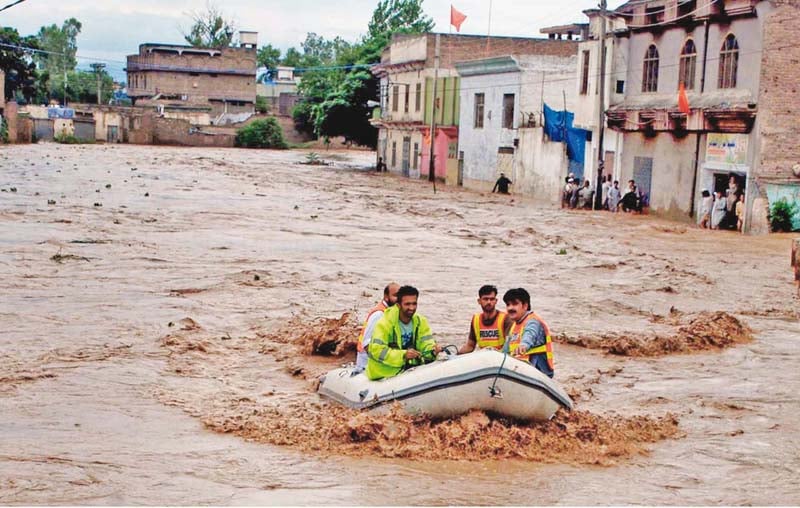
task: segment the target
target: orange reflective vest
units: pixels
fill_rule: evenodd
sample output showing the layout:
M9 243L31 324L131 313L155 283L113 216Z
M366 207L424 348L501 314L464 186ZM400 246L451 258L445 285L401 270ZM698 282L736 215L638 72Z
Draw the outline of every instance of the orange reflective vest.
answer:
M482 313L474 314L472 322L473 330L478 348L487 348L501 351L505 343L504 325L507 314L499 311L494 323L490 325L484 325L482 318Z
M387 308L386 302L382 301L374 306L368 313L363 324L361 332L358 339L357 348L358 353L366 353L366 347L364 344L364 335L370 318L375 312L379 312L383 313Z
M530 356L537 354L546 354L547 363L551 370L554 370L554 360L552 342L550 331L548 326L543 319L533 312L529 312L521 323L513 323L509 332L509 354L525 361L530 361ZM544 345L532 348L526 351L524 355L514 355L515 350L519 347L525 326L530 319L534 319L538 321L544 329L546 337L546 341Z

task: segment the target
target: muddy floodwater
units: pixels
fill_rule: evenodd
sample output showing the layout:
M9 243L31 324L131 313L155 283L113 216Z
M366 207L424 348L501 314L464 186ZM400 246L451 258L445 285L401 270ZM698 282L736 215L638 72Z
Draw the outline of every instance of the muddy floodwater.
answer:
M800 303L791 279L789 235L750 237L641 216L561 210L522 199L448 188L367 171L373 152L324 152L328 166L304 166L305 152L40 144L0 149L0 504L370 504L389 505L800 504ZM481 284L525 288L555 336L556 378L575 399L576 409L545 424L518 424L475 413L450 421L428 421L393 413L379 417L338 408L314 394L315 376L354 358L344 342L332 356L311 343L326 333L348 341L386 283L393 280L420 288L420 308L441 343L463 344Z

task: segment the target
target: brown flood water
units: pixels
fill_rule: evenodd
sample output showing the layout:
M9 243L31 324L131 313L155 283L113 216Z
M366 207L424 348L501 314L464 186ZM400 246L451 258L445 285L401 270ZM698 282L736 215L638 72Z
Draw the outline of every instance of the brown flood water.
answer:
M0 500L0 504L792 504L800 504L800 380L797 361L800 309L789 267L790 236L751 237L708 231L646 217L558 211L527 201L446 188L434 195L428 183L365 172L373 153L324 153L334 166L304 167L304 152L40 144L0 148ZM576 397L577 409L544 424L521 425L473 413L453 421L435 422L395 414L380 418L335 407L313 394L315 376L352 358L347 341L388 280L417 285L421 291L420 307L441 343L462 343L480 284L531 289L535 308L556 334L556 378Z

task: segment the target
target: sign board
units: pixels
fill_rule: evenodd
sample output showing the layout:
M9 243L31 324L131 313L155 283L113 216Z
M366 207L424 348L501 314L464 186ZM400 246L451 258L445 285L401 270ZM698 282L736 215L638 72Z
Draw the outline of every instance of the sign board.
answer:
M707 135L706 158L706 162L712 162L737 165L747 165L748 143L748 136L740 134L710 133Z

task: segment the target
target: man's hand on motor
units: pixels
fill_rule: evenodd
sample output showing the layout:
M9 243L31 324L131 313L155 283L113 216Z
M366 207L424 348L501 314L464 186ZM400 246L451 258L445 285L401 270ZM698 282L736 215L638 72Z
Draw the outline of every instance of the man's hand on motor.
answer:
M409 348L411 349L407 349L404 358L407 360L417 359L421 357L421 355L417 350L413 349Z

